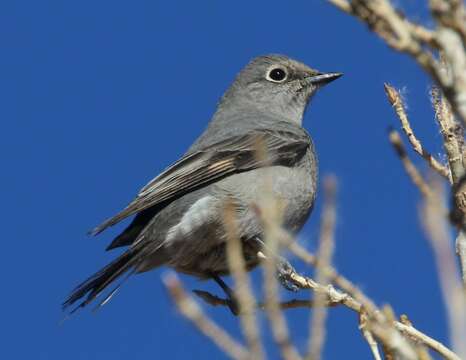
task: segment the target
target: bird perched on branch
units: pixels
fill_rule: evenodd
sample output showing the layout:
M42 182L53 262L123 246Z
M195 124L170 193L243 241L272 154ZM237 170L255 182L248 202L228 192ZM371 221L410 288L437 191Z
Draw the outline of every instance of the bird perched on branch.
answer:
M78 286L63 304L65 308L83 298L75 310L90 303L111 284L124 275L144 272L163 265L171 267L178 271L202 278L213 278L222 285L220 276L229 274L226 253L227 236L222 215L227 202L233 204L238 227L237 232L240 239L247 268L251 269L259 263L264 245L262 223L252 205L258 203L269 176L272 196L284 200L283 227L294 232L299 231L310 214L315 200L317 180L317 160L312 141L302 126L303 116L310 99L322 86L340 77L341 73L322 73L281 54L256 57L242 70L220 100L216 112L204 132L181 158L142 188L134 200L120 212L92 230L92 234L98 234L129 216L136 215L130 224L107 248L128 247L124 253ZM267 153L264 159L257 156L258 138ZM277 261L277 273L286 271L287 262ZM120 285L116 285L99 304L105 304ZM294 286L283 280L283 284L288 288Z

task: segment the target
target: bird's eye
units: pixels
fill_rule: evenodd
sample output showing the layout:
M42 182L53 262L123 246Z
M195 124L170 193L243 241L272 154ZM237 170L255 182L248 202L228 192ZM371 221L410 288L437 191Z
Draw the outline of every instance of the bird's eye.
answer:
M266 79L273 82L280 83L287 79L287 73L285 70L285 69L279 67L275 67L271 69L270 69L267 74Z

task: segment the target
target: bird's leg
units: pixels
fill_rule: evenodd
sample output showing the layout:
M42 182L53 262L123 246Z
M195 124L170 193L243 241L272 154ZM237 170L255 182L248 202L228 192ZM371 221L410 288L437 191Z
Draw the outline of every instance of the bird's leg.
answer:
M221 287L227 297L227 304L231 312L236 316L239 314L239 310L238 301L237 303L236 297L233 291L219 276L215 274L211 274L212 279Z
M293 279L291 275L297 273L293 266L284 258L271 252L263 241L257 238L256 239L257 242L266 253L265 255L262 251L258 251L258 256L268 261L270 260L275 262L277 278L281 285L287 290L295 292L299 290L299 285Z

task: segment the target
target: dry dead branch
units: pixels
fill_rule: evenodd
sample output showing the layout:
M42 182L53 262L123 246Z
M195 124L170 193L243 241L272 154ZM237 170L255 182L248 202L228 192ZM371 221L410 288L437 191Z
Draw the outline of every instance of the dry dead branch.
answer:
M403 130L408 139L411 144L414 151L424 158L431 168L451 182L451 177L449 169L432 156L423 146L420 140L418 139L413 131L406 112L404 103L400 94L395 88L386 83L383 85L388 99L399 119Z
M427 198L424 202L420 213L421 219L434 251L444 302L447 312L453 348L462 358L466 358L466 296L456 271L456 264L452 247L453 242L450 235L449 225L446 219L443 215L443 208L440 202ZM443 194L444 190L443 186L437 181L433 180L431 187L436 191L438 199L445 198Z
M224 210L224 224L227 235L227 259L231 274L234 280L235 288L235 300L238 301L241 326L252 358L257 359L263 359L264 355L261 342L255 314L256 305L254 296L251 289L249 277L246 271L246 267L243 255L242 244L237 232L234 203L230 202L226 206Z
M322 214L321 225L320 244L318 254L319 262L316 266L316 281L324 286L329 284L329 280L327 274L323 269L330 267L335 245L336 207L336 200L337 184L336 179L332 176L324 178L324 208ZM325 323L327 315L327 308L320 305L327 302L326 295L318 293L315 296L315 302L317 306L312 315L310 323L310 337L308 345L308 354L305 359L314 360L320 360L321 354L326 334Z
M249 354L246 348L233 339L230 335L206 316L196 302L186 293L177 277L173 274L169 274L163 278L164 284L168 289L172 298L176 304L181 313L195 325L199 330L202 333L214 342L216 345L233 359L249 359Z
M428 197L434 196L434 194L420 172L416 167L411 161L408 156L400 135L397 131L392 129L389 133L389 140L395 150L403 165L406 172L411 180L414 184L419 190L423 196Z

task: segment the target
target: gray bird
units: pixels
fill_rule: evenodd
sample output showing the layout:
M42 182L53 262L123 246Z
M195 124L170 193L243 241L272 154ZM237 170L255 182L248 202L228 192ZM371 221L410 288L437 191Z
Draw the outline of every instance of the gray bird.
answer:
M322 73L281 54L256 57L241 71L219 102L217 110L207 128L189 149L184 156L143 187L133 201L120 212L91 231L94 236L130 216L136 215L128 227L108 246L107 250L127 246L127 251L75 288L63 305L67 307L84 297L75 310L90 303L115 280L125 274L141 273L163 265L169 266L180 272L203 278L213 278L225 289L224 284L219 276L229 274L225 247L227 236L223 221L224 209L227 202L234 204L238 235L241 239L247 268L252 269L259 263L261 248L263 250L261 220L252 205L258 203L268 180L274 197L284 200L283 226L293 232L299 231L309 216L316 196L317 176L317 160L311 138L302 126L302 121L308 102L320 87L340 77L341 73ZM266 158L257 157L258 138L265 148ZM285 271L289 264L279 261L279 271ZM103 304L117 291L117 287L99 304ZM294 287L284 281L285 287Z

